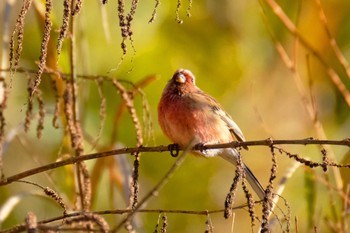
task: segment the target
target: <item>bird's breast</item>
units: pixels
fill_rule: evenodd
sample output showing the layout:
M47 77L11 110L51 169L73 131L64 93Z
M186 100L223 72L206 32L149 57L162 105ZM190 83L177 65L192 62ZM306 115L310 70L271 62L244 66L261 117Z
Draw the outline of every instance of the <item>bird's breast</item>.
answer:
M159 105L158 114L159 123L165 134L175 143L185 146L192 142L193 139L195 143L202 143L207 144L228 142L232 140L232 137L226 124L216 113L212 111L210 107L196 102L187 97L176 96L163 96Z

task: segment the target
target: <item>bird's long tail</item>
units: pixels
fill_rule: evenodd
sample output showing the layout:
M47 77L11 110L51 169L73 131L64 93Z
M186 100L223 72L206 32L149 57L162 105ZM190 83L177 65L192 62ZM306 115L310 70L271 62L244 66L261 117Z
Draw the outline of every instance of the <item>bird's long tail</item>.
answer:
M250 169L243 163L244 168L246 176L246 178L250 185L261 200L263 200L265 196L265 192L262 186L258 180L254 175ZM239 153L237 150L233 149L226 149L225 148L224 153L220 154L220 156L231 163L236 166L237 164L237 159L239 155Z

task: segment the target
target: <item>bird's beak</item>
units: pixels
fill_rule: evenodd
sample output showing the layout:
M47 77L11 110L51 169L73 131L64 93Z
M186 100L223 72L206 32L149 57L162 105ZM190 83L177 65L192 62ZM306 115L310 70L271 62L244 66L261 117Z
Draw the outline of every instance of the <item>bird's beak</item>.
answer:
M179 74L175 77L175 81L178 83L185 83L186 81L186 77L182 74L181 73Z

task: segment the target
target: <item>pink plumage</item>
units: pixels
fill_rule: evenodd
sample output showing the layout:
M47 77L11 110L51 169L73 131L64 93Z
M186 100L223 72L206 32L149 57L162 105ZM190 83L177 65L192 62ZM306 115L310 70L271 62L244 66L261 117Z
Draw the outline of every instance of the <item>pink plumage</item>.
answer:
M173 142L185 147L191 143L196 143L209 144L230 142L234 140L244 141L245 140L242 132L238 126L226 112L222 108L216 100L198 88L195 83L195 77L189 70L179 69L175 73L164 89L161 99L158 106L158 118L160 126L167 137ZM226 149L220 149L201 151L195 151L206 157L219 156L236 165L237 157L240 153L235 149L230 148ZM260 184L248 167L244 165L247 179L261 200L265 197L265 192Z

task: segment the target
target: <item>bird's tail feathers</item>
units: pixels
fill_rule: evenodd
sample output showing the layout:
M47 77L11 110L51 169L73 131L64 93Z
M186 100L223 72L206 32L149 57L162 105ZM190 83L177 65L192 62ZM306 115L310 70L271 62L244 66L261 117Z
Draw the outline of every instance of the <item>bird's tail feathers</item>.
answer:
M250 185L258 196L260 200L263 200L265 197L265 191L262 186L258 180L249 168L243 163L244 169L245 170L246 178ZM237 161L239 154L239 153L237 150L233 149L229 148L231 149L225 149L225 152L221 154L220 155L220 156L234 165L237 166Z
M264 200L265 196L265 191L262 186L258 180L249 168L244 164L245 174L246 174L246 178L249 183L258 196L260 200Z

